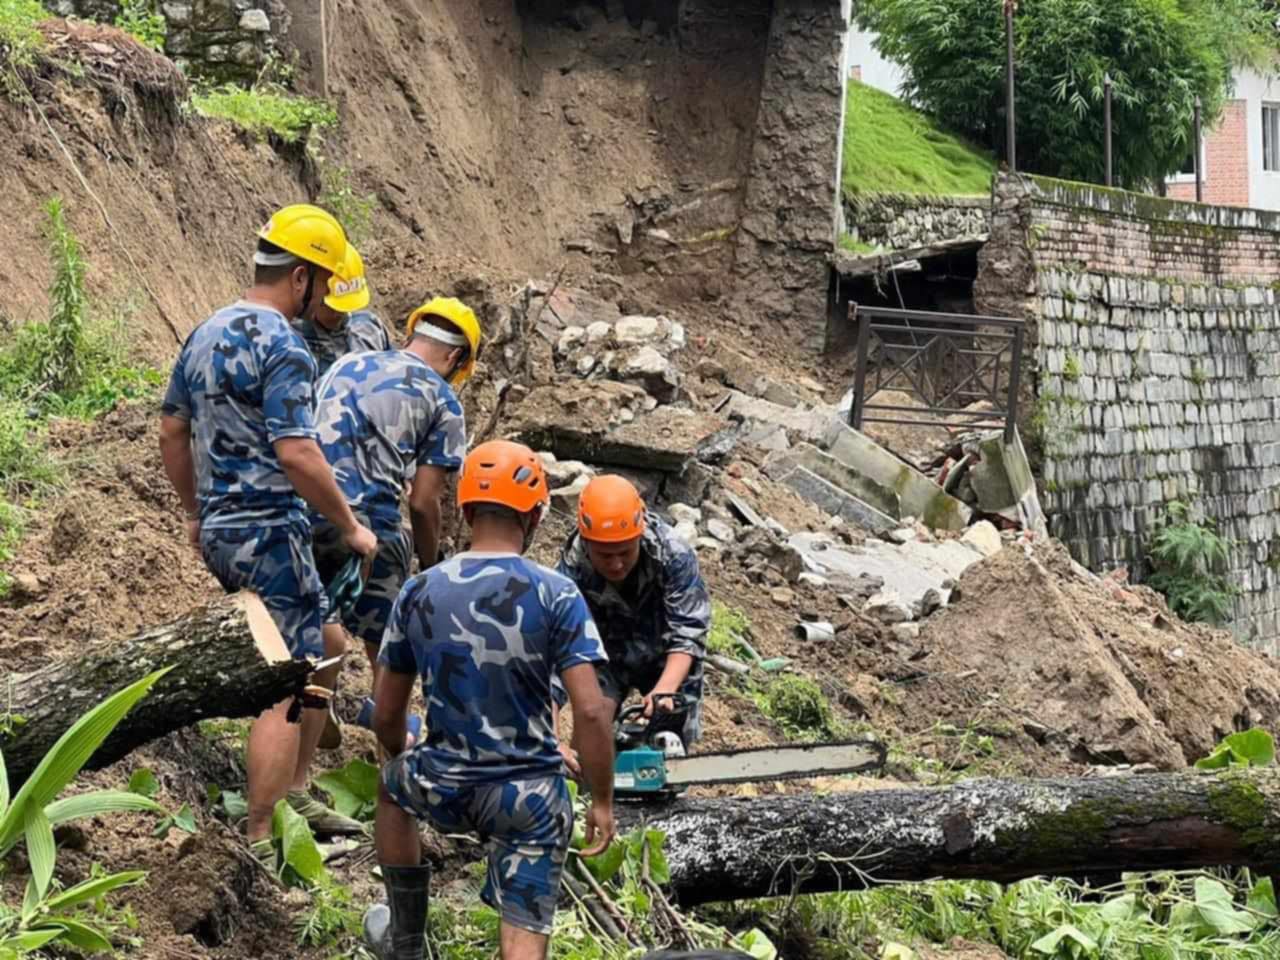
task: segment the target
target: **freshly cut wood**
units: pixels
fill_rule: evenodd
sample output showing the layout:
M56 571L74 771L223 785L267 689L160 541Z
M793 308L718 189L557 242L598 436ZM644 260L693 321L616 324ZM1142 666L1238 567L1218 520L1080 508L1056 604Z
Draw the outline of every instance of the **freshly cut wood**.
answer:
M308 663L292 659L267 609L255 594L243 592L219 599L172 622L151 628L126 639L93 645L66 659L13 678L7 712L19 720L8 737L0 736L0 746L12 785L16 789L36 767L46 752L72 724L113 692L162 667L173 668L124 719L88 763L90 770L106 766L146 743L205 718L254 716L299 690L312 669Z
M857 889L888 882L951 878L1009 882L1037 875L1080 876L1147 870L1246 866L1268 875L1280 870L1280 771L1268 770L1040 780L975 780L947 788L745 798L681 800L647 818L650 826L665 832L673 895L683 904L810 892Z

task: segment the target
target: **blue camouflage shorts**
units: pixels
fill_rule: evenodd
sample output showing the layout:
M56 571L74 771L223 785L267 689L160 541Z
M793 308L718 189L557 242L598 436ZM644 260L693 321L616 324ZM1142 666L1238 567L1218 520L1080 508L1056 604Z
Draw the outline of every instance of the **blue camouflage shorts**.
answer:
M353 635L369 645L380 646L393 604L409 575L412 555L412 537L402 526L393 535L377 529L378 547L370 572L361 593L350 614L343 616L336 610L329 611L329 620L337 622L340 616L344 627ZM336 528L327 523L316 523L313 528L313 540L316 565L322 583L328 585L351 556ZM366 518L357 515L361 523L368 525Z
M202 529L200 536L201 552L207 567L228 593L246 589L256 593L269 611L294 659L323 656L322 628L328 604L313 559L309 524L304 520L278 526Z
M486 846L488 855L486 880L481 893L482 900L497 911L505 923L540 934L551 933L562 872L572 834L573 814L566 782L562 776L546 776L529 779L451 787L430 783L417 774L413 751L407 751L384 766L381 780L392 799L406 812L430 822L440 832L475 832Z

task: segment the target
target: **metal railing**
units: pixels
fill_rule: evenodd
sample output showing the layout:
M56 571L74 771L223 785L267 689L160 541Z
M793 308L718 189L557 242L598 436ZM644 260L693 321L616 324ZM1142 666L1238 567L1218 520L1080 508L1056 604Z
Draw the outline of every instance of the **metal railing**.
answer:
M870 307L855 307L855 321L858 326L857 357L850 425L859 430L866 421L924 426L973 426L1003 417L1005 442L1012 441L1016 418L1025 325L1020 319ZM880 392L889 389L903 390L921 401L923 408L869 402ZM876 415L883 413L929 414L953 419L913 419ZM984 400L992 409L966 410L967 405ZM878 349L876 366L869 371L872 345Z

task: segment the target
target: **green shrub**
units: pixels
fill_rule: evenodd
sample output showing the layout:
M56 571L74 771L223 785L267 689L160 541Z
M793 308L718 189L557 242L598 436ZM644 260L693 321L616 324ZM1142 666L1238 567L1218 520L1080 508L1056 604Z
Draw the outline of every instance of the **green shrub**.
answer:
M1147 579L1147 584L1165 595L1173 612L1188 621L1220 624L1226 620L1233 598L1240 592L1220 571L1227 563L1231 542L1221 537L1210 522L1199 523L1191 519L1189 505L1176 501L1167 506L1165 519L1152 542L1150 558L1156 571Z
M228 120L260 139L272 133L287 143L295 142L314 128L327 128L337 124L337 114L333 107L324 101L292 95L273 84L246 90L229 84L207 91L194 94L192 100L194 108L203 116Z
M115 26L123 30L144 46L157 51L163 51L167 33L167 22L164 16L156 11L151 0L122 0L120 13L115 20Z
M37 27L38 23L49 18L49 14L37 0L0 0L0 61L19 67L29 67L34 63L36 56L44 45L44 37Z
M829 738L835 735L836 720L830 703L816 682L806 677L793 674L784 674L773 679L760 697L760 706L764 713L780 725L789 736L801 739L818 739Z
M359 248L367 239L371 232L373 210L376 203L376 195L359 193L353 188L349 169L320 159L319 166L322 188L317 204L332 213L342 225L349 240Z
M48 222L46 227L54 273L54 280L50 292L51 307L44 347L37 356L37 375L40 381L54 392L63 392L78 386L83 373L84 318L86 307L84 281L86 265L81 253L78 240L67 226L60 199L55 197L48 201L46 208Z
M740 610L728 606L718 601L712 601L712 620L706 643L709 652L725 656L736 657L741 656L740 644L750 630L750 622Z

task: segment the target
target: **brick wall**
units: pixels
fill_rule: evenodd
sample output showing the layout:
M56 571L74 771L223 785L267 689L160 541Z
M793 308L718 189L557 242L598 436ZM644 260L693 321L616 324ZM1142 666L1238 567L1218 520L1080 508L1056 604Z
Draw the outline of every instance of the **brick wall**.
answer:
M1204 137L1205 166L1202 196L1206 203L1218 205L1246 206L1250 203L1249 188L1248 117L1246 100L1235 100L1227 103L1219 124ZM1195 185L1193 180L1189 182L1181 181L1168 185L1169 198L1191 201L1195 201Z
M1126 564L1137 579L1144 577L1150 537L1171 500L1184 500L1234 542L1228 576L1242 591L1234 604L1231 625L1238 638L1280 654L1280 309L1273 283L1280 274L1280 215L1245 209L1196 205L1038 178L1000 177L996 185L991 238L980 259L978 309L1000 308L1034 320L1035 413L1030 426L1043 451L1043 501L1053 534L1065 541L1077 559L1097 570Z

